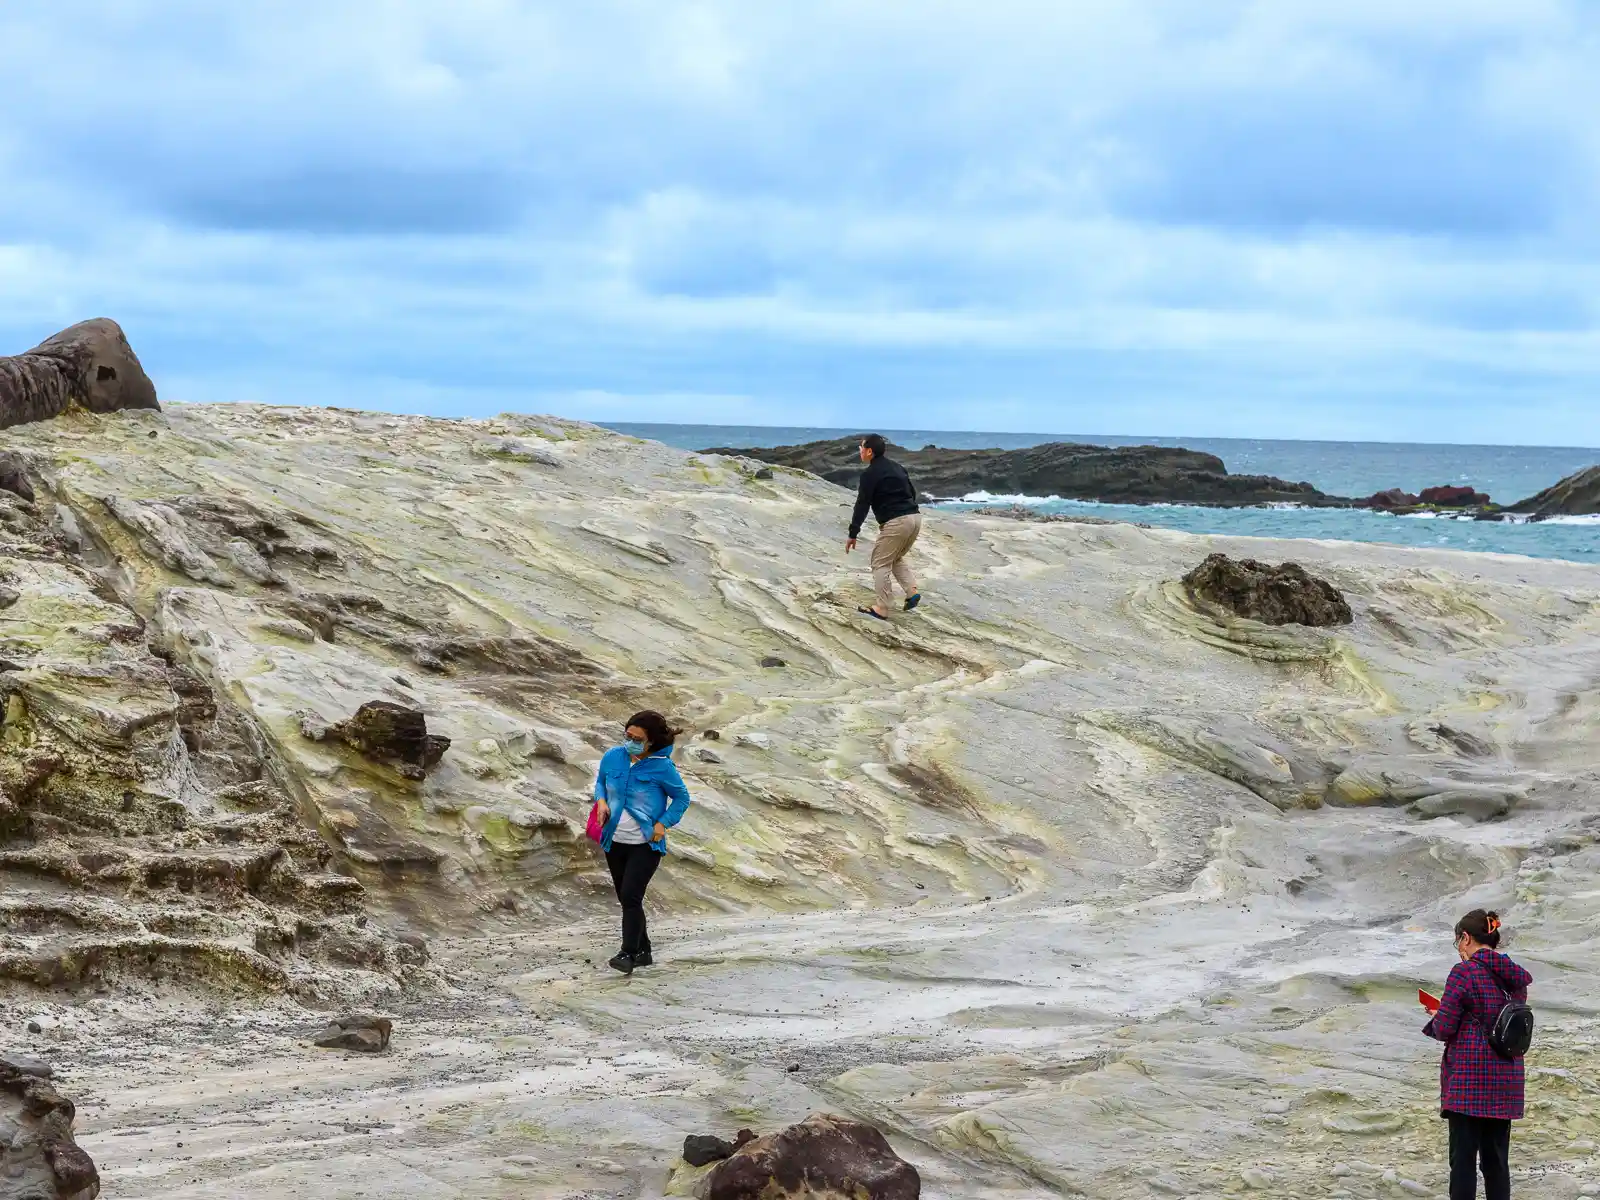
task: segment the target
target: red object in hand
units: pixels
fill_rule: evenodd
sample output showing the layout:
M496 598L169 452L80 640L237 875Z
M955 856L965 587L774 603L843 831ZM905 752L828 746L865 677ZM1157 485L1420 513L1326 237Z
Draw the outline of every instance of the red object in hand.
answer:
M1431 1013L1437 1013L1441 1003L1440 999L1433 996L1425 991L1419 989L1418 994L1419 1001L1426 1010Z

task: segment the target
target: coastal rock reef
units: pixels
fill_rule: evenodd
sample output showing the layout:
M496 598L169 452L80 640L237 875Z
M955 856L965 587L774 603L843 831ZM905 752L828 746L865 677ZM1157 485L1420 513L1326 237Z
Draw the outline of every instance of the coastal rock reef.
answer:
M932 499L956 499L973 494L1049 496L1123 504L1176 503L1228 506L1290 503L1314 506L1351 502L1325 495L1309 483L1291 483L1274 477L1230 474L1221 459L1212 454L1179 448L1151 446L1114 447L1054 442L1016 450L923 448L919 451L891 445L888 454L907 468L922 493ZM710 449L703 453L743 456L811 473L854 490L861 468L856 456L858 439L846 438L764 449Z
M683 1195L742 1156L770 1182L799 1134L672 1170L694 1130L791 1130L824 1113L871 1129L850 1136L883 1196L906 1195L904 1163L933 1200L1443 1194L1437 1046L1423 1038L1415 990L1443 985L1455 919L1481 905L1504 915L1509 952L1532 971L1539 1027L1514 1169L1526 1194L1576 1200L1600 1167L1592 1079L1600 1047L1600 929L1599 569L1581 564L1359 544L1212 537L1125 525L930 510L915 555L925 601L889 623L861 619L869 576L841 547L851 497L829 482L740 454L687 453L553 416L454 421L356 410L172 404L102 412L80 403L0 435L0 832L0 1049L49 1065L105 1194L129 1197ZM604 967L619 937L611 879L583 832L597 762L638 708L659 708L685 729L674 755L695 798L648 897L655 964L624 979ZM1261 604L1242 613L1184 581L1215 554ZM1280 583L1317 619L1272 624Z

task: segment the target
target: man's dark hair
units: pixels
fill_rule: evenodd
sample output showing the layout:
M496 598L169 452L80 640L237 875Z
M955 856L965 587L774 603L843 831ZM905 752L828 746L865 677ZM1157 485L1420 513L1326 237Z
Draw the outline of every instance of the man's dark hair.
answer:
M870 451L875 459L884 457L887 449L887 443L882 435L874 433L865 435L861 439L861 444Z

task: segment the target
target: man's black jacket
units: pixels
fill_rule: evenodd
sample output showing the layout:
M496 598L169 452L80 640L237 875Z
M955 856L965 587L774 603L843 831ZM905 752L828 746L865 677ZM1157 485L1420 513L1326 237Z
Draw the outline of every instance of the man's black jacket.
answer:
M861 475L857 499L848 536L854 540L859 533L869 507L880 526L895 518L919 512L915 488L903 466L882 456L876 456Z

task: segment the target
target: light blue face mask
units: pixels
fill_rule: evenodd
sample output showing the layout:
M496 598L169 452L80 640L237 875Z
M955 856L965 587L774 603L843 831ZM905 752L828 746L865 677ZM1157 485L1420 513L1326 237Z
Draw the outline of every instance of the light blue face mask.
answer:
M640 756L644 754L647 746L644 742L635 740L628 740L623 743L623 748L631 755L636 756Z

